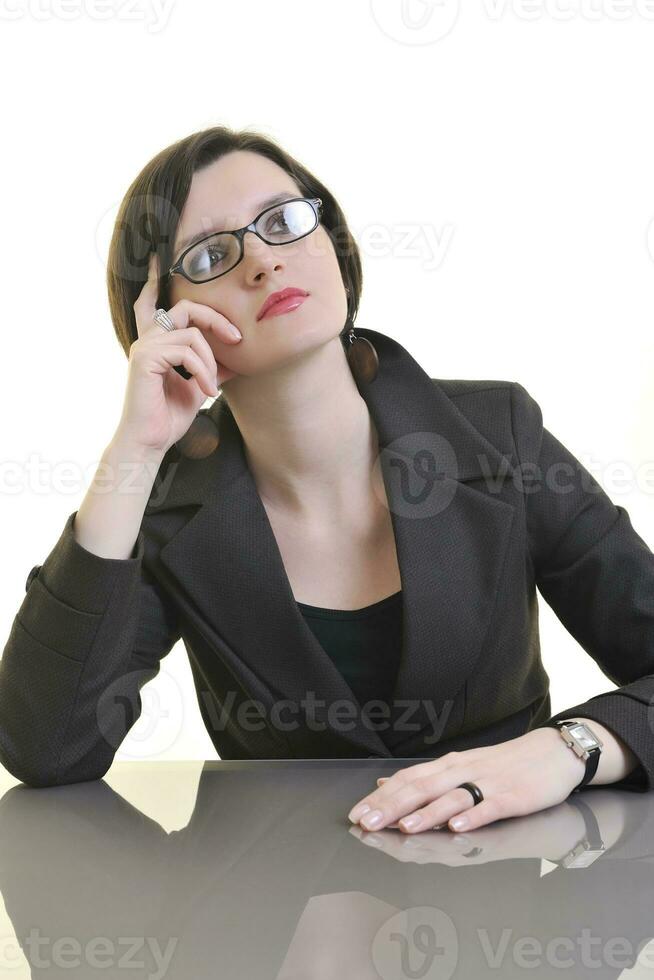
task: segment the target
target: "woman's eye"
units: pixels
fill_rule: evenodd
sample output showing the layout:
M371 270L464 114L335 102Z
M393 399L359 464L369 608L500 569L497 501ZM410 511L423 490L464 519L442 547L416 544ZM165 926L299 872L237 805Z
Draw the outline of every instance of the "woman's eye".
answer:
M206 250L207 254L211 260L220 261L224 257L224 253L222 253L219 249L210 247Z
M209 246L204 248L201 252L194 256L192 265L195 270L203 270L213 266L223 260L224 253L215 247Z
M279 221L281 225L281 230L285 231L289 231L287 223L285 219L285 209L281 209L272 214L266 223L266 230L271 231L276 230L271 226Z

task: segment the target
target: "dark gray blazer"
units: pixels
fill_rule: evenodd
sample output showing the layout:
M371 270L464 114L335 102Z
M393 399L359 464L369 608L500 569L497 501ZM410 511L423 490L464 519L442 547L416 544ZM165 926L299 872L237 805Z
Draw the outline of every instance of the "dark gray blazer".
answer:
M618 688L559 712L554 718L589 717L615 731L639 758L639 766L616 786L644 790L654 788L654 554L633 528L625 508L615 506L593 477L543 425L538 404L518 382L432 379L397 341L375 330L359 329L376 347L381 365L375 381L358 384L378 430L382 471L392 518L403 592L403 648L393 698L386 713L379 704L362 711L346 681L315 638L295 602L273 531L245 458L239 428L220 398L195 421L219 434L219 446L202 458L191 458L172 446L161 465L131 558L123 560L94 556L74 540L72 512L47 559L32 569L0 663L0 761L14 776L35 787L101 778L142 709L140 688L157 674L161 660L181 636L187 650L204 723L221 759L382 757L435 758L447 752L506 741L550 719L549 682L540 657L536 587L574 637Z

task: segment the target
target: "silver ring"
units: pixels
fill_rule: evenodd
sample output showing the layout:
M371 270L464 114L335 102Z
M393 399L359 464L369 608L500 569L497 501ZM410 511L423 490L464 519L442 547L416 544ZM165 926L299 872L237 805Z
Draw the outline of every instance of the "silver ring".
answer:
M176 328L166 309L160 308L162 309L157 309L153 315L153 321L157 323L168 331L174 331Z

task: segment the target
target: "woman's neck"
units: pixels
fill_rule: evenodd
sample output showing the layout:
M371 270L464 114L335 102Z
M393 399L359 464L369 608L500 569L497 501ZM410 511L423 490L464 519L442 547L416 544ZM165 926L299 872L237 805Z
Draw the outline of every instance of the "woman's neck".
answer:
M261 496L270 506L301 516L342 512L345 506L357 505L371 497L371 472L378 454L377 432L367 406L354 381L340 338L336 337L330 342L288 361L279 369L250 377L238 375L229 382L229 406L243 438L247 462Z

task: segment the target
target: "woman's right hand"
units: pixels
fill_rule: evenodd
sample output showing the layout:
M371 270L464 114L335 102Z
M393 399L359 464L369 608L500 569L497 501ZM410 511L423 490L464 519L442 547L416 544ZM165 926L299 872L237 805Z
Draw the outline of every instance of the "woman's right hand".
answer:
M134 305L138 337L130 347L127 385L122 413L118 427L119 433L139 448L164 452L186 433L206 398L218 395L217 386L237 374L217 361L202 330L211 331L224 342L237 343L241 341L230 332L230 321L211 307L182 299L167 312L177 328L169 332L153 321L158 291L158 260L154 252L150 257L148 277ZM187 380L172 369L181 364L193 375Z

